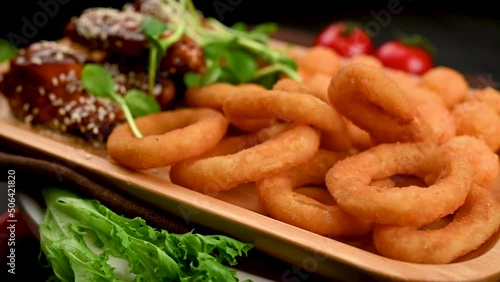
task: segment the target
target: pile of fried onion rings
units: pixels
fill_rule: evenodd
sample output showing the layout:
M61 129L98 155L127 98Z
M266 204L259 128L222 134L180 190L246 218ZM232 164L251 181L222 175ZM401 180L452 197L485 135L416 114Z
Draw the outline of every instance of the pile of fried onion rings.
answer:
M212 196L243 184L253 183L260 203L268 216L314 233L333 238L371 236L375 252L382 256L403 261L426 264L450 263L475 250L500 230L500 200L493 191L499 178L500 122L500 92L490 87L473 90L459 86L445 87L448 81L463 81L461 74L449 68L439 67L419 77L384 68L379 64L367 64L370 60L339 60L312 62L312 55L294 57L304 81L300 82L283 77L271 90L253 84L233 85L223 83L187 89L183 107L137 119L137 125L144 135L142 139L135 138L127 124L117 127L110 136L107 145L110 157L120 165L136 170L168 166L170 179L175 184ZM337 64L326 71L320 64ZM481 111L488 113L487 118L479 116Z

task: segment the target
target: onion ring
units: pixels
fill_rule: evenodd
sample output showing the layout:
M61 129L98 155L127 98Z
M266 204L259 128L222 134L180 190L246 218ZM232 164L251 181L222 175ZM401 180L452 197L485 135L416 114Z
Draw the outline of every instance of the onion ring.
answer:
M328 89L332 76L330 75L319 73L314 73L316 74L306 75L308 76L303 76L303 83L316 90L317 95L318 93L318 98L329 104L331 103L329 98L328 95Z
M454 137L442 145L466 157L473 167L474 171L474 182L481 187L490 187L498 177L500 173L500 167L499 156L482 140L472 136L463 135Z
M405 91L406 94L421 114L424 120L431 128L435 139L438 144L442 144L451 138L456 135L456 123L454 117L444 103L441 97L433 91L430 90L424 87L419 86Z
M500 91L490 86L482 88L476 91L471 95L470 95L468 99L486 102L486 103L496 111L499 116L500 114Z
M229 120L236 118L253 119L276 119L288 122L296 122L311 125L321 130L324 148L334 150L348 150L352 147L345 124L341 117L331 106L314 96L307 94L277 90L258 91L246 90L227 98L224 103L223 107L223 111Z
M241 135L226 136L215 146L206 152L199 156L193 159L199 160L217 156L223 156L237 153L243 150L257 145L266 141L270 139L274 136L285 131L290 128L290 125L282 123L277 123L272 126L262 129L257 132Z
M369 133L355 125L349 120L345 118L344 119L349 137L353 145L353 147L359 150L365 150L374 146L372 139Z
M324 176L327 171L335 162L339 160L339 155L328 151L320 150L312 159L301 165L290 170L269 177L256 182L256 192L265 210L271 217L318 234L328 236L356 236L366 234L372 230L373 223L369 221L357 218L345 212L338 206L334 204L326 204L300 193L294 191L295 188L306 184L318 184L318 178L324 183ZM308 168L308 173L297 178L295 174L301 174L303 167Z
M331 81L328 92L331 103L340 113L360 128L367 131L376 143L384 143L422 141L432 138L432 131L419 112L410 101L401 88L380 68L361 64L353 64L343 68Z
M279 123L279 121L274 119L249 119L241 118L227 117L231 125L240 130L246 132L255 132L262 129L272 126L274 124Z
M429 88L442 97L443 101L447 108L451 109L456 105L464 101L469 96L469 85L464 75L456 70L449 67L441 66L437 66L428 71L421 76L420 85Z
M241 90L265 90L266 88L257 84L247 83L236 85L220 82L209 85L203 86L197 86L189 88L185 91L184 99L187 106L194 107L207 107L219 110L222 110L222 106L226 98L230 96L234 93Z
M331 76L336 74L340 70L342 66L342 58L336 52L326 46L319 46L314 46L308 49L305 53L297 62L299 72L308 75L319 73L324 74Z
M223 104L226 98L241 90L254 90L258 91L267 90L263 86L251 83L244 83L236 85L228 83L220 82L213 84L188 88L185 93L184 98L186 105L192 107L208 107L222 111ZM250 120L232 118L234 119L229 119L230 124L236 128L248 132L253 132L271 125L273 121L268 119Z
M324 91L320 91L313 87L305 83L299 82L290 78L282 78L273 85L272 90L279 90L283 91L299 93L308 94L316 97L322 100L327 103L331 103L328 98L323 92L326 92L326 86Z
M419 81L420 79L418 75L411 74L405 71L401 70L393 69L389 68L385 68L385 72L399 87L405 91L406 91L414 89L419 86Z
M316 74L313 76L325 76L324 81L324 86L322 91L310 85L303 83L301 83L289 78L283 78L276 82L272 89L273 90L284 91L288 92L297 93L308 94L316 97L330 105L330 102L327 93L327 89L331 78L332 77L324 74ZM344 138L340 137L338 131L344 132L344 136L348 136L348 130L347 125L340 125L346 128L341 128L336 130L330 131L325 131L322 136L322 142L324 148L332 150L348 150L352 147L352 143L349 138ZM335 115L341 117L334 108ZM345 119L339 118L342 122ZM231 121L235 119L233 118Z
M344 152L337 152L323 149L319 149L317 153L313 157L307 161L292 168L290 174L292 178L294 185L298 186L309 185L325 185L325 176L328 171L335 163L351 155L350 153Z
M226 134L228 122L224 115L218 111L208 108L196 108L192 109L181 109L162 112L141 117L136 119L136 125L145 137L135 138L127 122L116 127L109 136L107 143L107 150L111 159L128 168L139 170L168 166L202 154L217 144Z
M313 128L307 125L293 124L287 125L287 129L276 134L263 142L251 147L232 154L195 159L173 165L170 170L170 178L173 183L207 194L217 193L224 190L228 190L240 184L253 182L290 168L311 158L319 150L319 133Z
M376 57L374 55L362 54L358 54L354 55L349 59L345 61L344 66L361 63L364 64L376 67L383 68L384 66L380 60Z
M423 230L416 227L385 225L375 225L373 233L373 242L378 252L383 256L408 262L431 264L442 264L449 263L462 256L476 249L491 237L500 228L500 204L490 190L474 185L470 191L465 202L456 212L452 220L442 228L430 230Z
M378 145L360 153L337 162L329 171L326 176L326 184L330 192L341 208L355 216L383 224L405 225L416 226L429 223L437 219L454 212L464 201L473 183L473 168L464 157L451 151L438 147L435 143L427 142L419 143L395 143ZM373 179L381 179L401 174L408 174L422 179L429 186L425 188L413 185L400 188L386 188L369 185Z
M494 152L500 151L500 115L486 102L474 99L470 99L455 106L451 111L452 114L456 122L456 135L469 135L485 141Z

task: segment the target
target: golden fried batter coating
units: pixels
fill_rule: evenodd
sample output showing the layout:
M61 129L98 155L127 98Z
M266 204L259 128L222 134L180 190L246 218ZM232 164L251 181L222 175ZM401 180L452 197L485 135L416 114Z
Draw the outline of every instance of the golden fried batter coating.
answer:
M337 75L332 78L328 91L331 103L339 112L356 125L368 132L376 143L385 143L429 140L433 138L432 130L421 114L399 86L379 68L361 64L353 64L342 69Z
M316 73L314 74L308 75L303 77L303 80L305 84L315 89L317 94L318 94L318 98L330 104L330 101L328 95L328 89L332 76L330 75L325 74L321 73Z
M336 52L329 48L322 46L317 46L310 48L298 62L299 71L305 73L306 75L311 74L320 73L328 75L334 75L340 70L341 66L341 58Z
M491 149L496 153L500 148L500 117L490 105L485 102L477 101L467 101L456 106L452 111L452 115L454 116L457 126L457 135L468 135L473 136L486 142Z
M328 103L330 102L325 94L326 86L323 91L320 91L316 88L311 85L307 84L303 82L299 82L290 78L282 78L275 83L272 88L274 90L280 90L290 92L309 94L314 96ZM329 83L330 76L325 75L327 78Z
M473 93L473 94L469 96L469 99L477 100L485 102L491 107L500 115L500 91L494 88L489 86L478 90L474 92Z
M429 142L415 142L411 143L401 143L381 144L359 153L336 162L326 175L326 184L330 192L339 205L348 212L366 219L371 219L380 224L387 224L417 226L430 223L453 212L463 204L473 183L473 168L465 157ZM372 180L382 179L398 175L411 175L423 180L427 184L425 188L414 185L409 185L400 189L379 187L371 185Z
M481 187L489 187L497 178L500 173L500 167L499 156L494 152L491 149L484 141L472 136L463 135L455 137L445 143L443 146L451 149L466 157L473 167L474 171L474 182Z
M405 92L421 114L423 118L431 127L435 139L440 145L456 135L456 125L454 117L444 103L441 97L436 94L435 92L424 87L414 87L413 89L409 89Z
M419 78L416 76L400 70L386 68L385 70L386 74L390 76L396 84L400 87L405 91L413 89L418 86L419 82Z
M437 66L423 74L420 83L421 85L434 91L442 97L445 104L448 108L451 108L465 100L469 93L469 85L463 74L449 67L441 66Z
M500 228L500 203L495 198L491 191L474 185L465 202L458 210L450 223L441 228L430 230L426 230L417 227L380 225L375 225L373 236L375 246L379 253L387 257L408 262L434 264L446 264L478 248Z
M375 57L376 56L370 55L362 54L358 54L353 56L348 60L346 61L346 65L348 65L356 63L361 63L366 64L371 66L383 68L384 67L380 60Z

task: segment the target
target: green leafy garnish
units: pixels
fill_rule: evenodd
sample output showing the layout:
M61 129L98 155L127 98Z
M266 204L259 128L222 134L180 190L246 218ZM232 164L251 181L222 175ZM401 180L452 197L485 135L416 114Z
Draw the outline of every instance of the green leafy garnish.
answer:
M256 34L264 34L268 36L272 35L273 34L278 31L279 27L278 24L274 23L264 23L258 25L249 31L251 32L249 33Z
M142 218L129 218L116 214L98 201L81 198L67 190L51 187L42 189L42 194L47 207L40 228L40 242L42 251L53 270L55 277L61 281L208 281L238 281L235 271L225 265L233 266L237 264L236 257L246 255L253 246L222 235L202 235L191 232L184 234L174 234L148 226Z
M145 115L158 112L161 110L159 105L154 97L136 89L129 90L124 97L115 92L115 83L109 72L102 66L98 64L86 64L83 69L82 74L82 83L86 91L95 96L109 98L115 101L122 109L132 131L137 138L143 138L142 134L135 124L134 118Z
M12 59L13 57L17 55L18 51L9 41L4 39L0 39L0 62L1 62Z
M86 64L82 72L82 83L85 89L89 92L96 96L101 97L106 97L113 98L118 95L115 92L115 83L112 77L106 69L100 65L96 64Z
M231 27L232 29L240 31L247 31L247 27L248 28L246 23L242 22L237 22L232 26Z
M241 50L237 50L227 55L227 68L233 72L239 81L243 82L247 82L253 79L256 72L257 72L258 66L256 62L250 54Z
M125 102L128 106L133 116L136 117L143 116L152 113L160 112L161 108L155 98L151 95L149 95L144 92L140 90L134 89L130 89L124 97Z
M186 73L184 76L184 82L186 86L190 88L191 87L198 85L202 85L204 84L202 81L202 76L198 74L190 72L191 73Z
M228 82L234 84L249 82L258 82L263 80L276 81L281 73L298 81L302 80L297 72L297 68L294 64L290 64L291 59L282 52L269 46L269 37L278 30L278 25L274 23L263 23L249 29L245 23L239 22L230 27L226 26L214 18L205 18L202 23L200 15L196 10L191 0L160 0L160 6L171 22L170 26L165 25L165 28L173 32L167 39L172 38L175 32L185 34L198 43L203 49L207 67L205 72L201 73L189 72L184 75L184 82L187 87L211 84L215 82ZM145 19L142 25L144 33L150 41L150 68L157 68L157 60L162 58L157 53L165 54L165 49L160 49L168 46L157 43L158 39L159 24L150 19ZM153 74L150 70L150 77L154 78Z
M148 39L150 43L149 50L149 68L148 72L149 78L148 82L149 86L149 92L153 94L153 90L155 82L156 74L161 58L165 55L168 48L180 39L185 32L187 24L185 20L181 20L178 24L168 27L165 23L154 17L150 16L145 16L141 24L142 31ZM167 29L174 31L165 38L161 38L161 37ZM185 0L179 0L181 1L180 5L184 6L184 12L187 8ZM182 14L181 19L184 17Z

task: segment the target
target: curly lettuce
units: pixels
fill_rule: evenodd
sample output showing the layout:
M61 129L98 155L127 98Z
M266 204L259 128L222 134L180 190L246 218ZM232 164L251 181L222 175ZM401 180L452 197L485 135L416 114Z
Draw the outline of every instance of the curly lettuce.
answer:
M254 246L222 235L202 235L191 232L184 234L174 234L148 226L142 218L126 218L113 212L97 200L83 199L70 191L58 188L51 187L41 190L46 206L46 211L40 227L41 250L53 270L56 279L62 281L239 281L234 270L228 267L236 265L238 256L246 255Z

